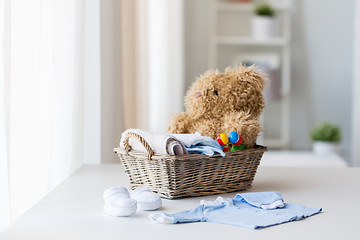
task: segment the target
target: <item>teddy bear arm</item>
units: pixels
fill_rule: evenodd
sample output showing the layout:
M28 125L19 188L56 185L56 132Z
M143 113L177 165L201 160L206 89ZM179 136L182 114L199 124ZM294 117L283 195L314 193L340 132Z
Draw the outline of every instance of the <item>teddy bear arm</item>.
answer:
M191 123L190 116L186 113L182 113L178 114L175 114L170 120L168 128L168 132L171 133L177 134L190 133L189 126L190 128L190 121Z
M243 113L240 113L236 114L231 114L227 116L224 117L224 123L225 121L223 132L229 133L230 132L235 131L241 136L243 140L243 145L247 148L249 148L253 147L256 143L257 138L259 134L262 130L262 128L258 118L251 118L251 116Z

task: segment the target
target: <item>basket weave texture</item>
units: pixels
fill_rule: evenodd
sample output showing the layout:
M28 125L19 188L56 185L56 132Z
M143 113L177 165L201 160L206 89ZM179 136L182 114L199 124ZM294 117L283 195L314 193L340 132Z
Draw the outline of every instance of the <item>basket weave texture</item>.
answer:
M121 162L129 178L131 188L134 189L143 186L147 186L153 191L158 193L163 197L172 199L175 198L210 195L245 190L251 187L253 181L262 156L268 148L258 145L253 148L244 150L227 152L225 158L218 154L211 157L202 154L170 155L159 155L154 153L146 141L140 136L130 132L125 138L124 143L125 149L119 148L114 149L119 156ZM130 137L138 139L143 145L147 151L147 153L132 151L128 141Z

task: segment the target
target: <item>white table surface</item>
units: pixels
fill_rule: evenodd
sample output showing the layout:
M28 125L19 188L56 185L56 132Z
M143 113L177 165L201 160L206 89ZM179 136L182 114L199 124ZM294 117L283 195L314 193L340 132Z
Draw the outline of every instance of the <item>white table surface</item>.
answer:
M107 216L102 211L103 202L102 195L103 191L110 186L117 185L127 185L128 181L120 164L109 164L107 165L86 165L82 167L32 208L0 235L0 240L19 239L35 239L60 240L81 239L89 240L96 239L168 239L214 239L218 240L227 239L259 239L263 240L274 239L337 239L360 239L360 168L288 168L260 167L255 178L251 191L280 191L286 202L301 204L308 207L322 207L324 212L300 221L292 222L258 230L250 230L238 227L211 223L196 223L165 225L155 223L148 219L149 212L138 211L135 216L119 218ZM195 207L203 197L174 200L164 200L161 210L171 213L189 209ZM227 197L233 197L234 193L221 195ZM215 196L209 196L205 198L214 200Z
M322 155L316 154L311 151L277 151L272 150L265 152L261 160L260 164L261 166L282 167L303 167L320 168L324 168L331 167L329 168L340 167L346 167L348 166L345 160L340 157L339 155L333 154Z

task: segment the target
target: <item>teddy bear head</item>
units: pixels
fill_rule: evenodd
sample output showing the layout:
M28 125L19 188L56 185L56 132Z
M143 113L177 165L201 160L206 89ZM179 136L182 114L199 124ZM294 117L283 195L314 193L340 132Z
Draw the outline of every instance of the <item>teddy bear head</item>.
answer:
M224 116L228 112L232 112L243 111L249 113L251 116L258 117L261 113L264 107L264 98L262 93L264 89L266 80L262 76L260 72L256 70L254 66L246 67L241 65L235 69L227 68L224 73L218 71L212 72L208 72L198 78L192 85L186 94L185 101L186 112L190 114L194 118L219 118Z

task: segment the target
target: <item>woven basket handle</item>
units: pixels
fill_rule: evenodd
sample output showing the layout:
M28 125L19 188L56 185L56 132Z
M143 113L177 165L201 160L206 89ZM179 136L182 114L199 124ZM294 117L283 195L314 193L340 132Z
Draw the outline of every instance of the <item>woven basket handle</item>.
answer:
M138 140L145 148L148 154L148 160L151 160L152 157L155 153L150 146L143 137L136 133L128 132L125 137L124 141L123 141L127 157L128 156L130 156L129 152L131 149L131 145L130 147L129 141L130 137L132 137Z

